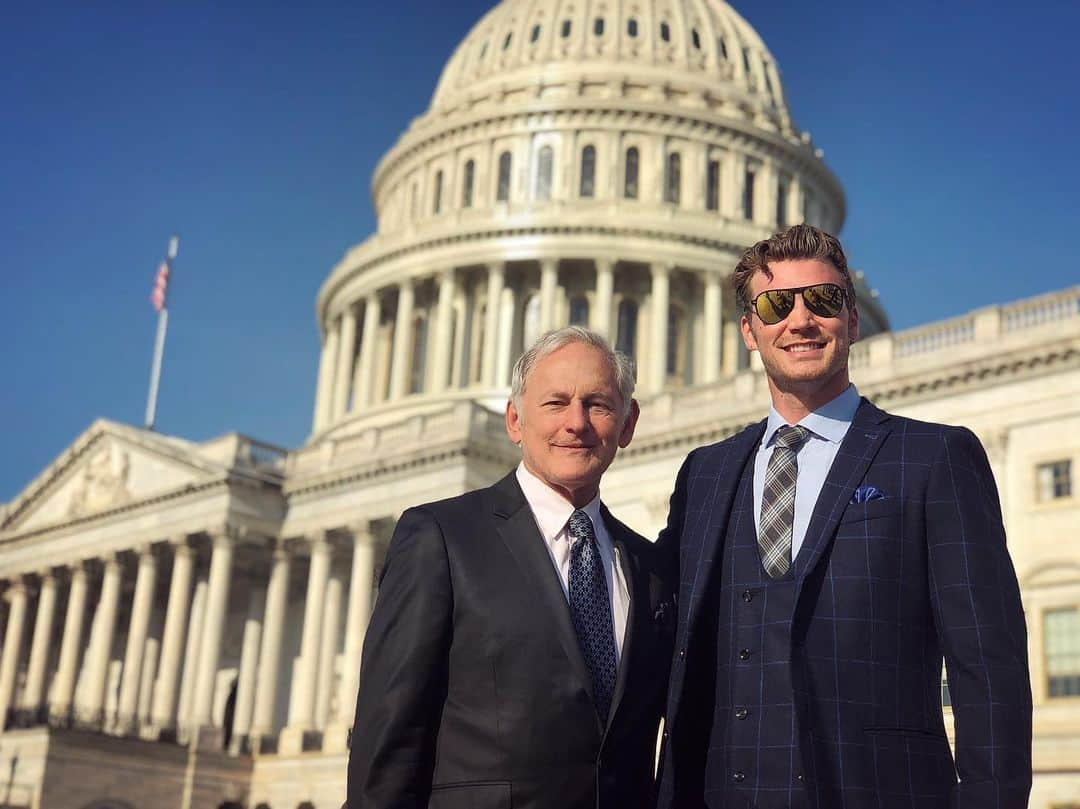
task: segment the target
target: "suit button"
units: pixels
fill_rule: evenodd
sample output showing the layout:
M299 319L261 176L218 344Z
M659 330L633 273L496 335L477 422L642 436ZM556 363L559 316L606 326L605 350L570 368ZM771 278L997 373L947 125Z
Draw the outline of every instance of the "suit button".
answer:
M753 590L747 589L743 591L741 598L744 602L749 603L753 600L754 595Z
M749 709L745 707L740 707L736 709L735 714L736 719L741 720L747 719L750 713Z
M732 776L734 783L741 783L745 781L746 776L744 772L740 771L735 771Z
M752 652L748 649L745 648L740 650L739 655L739 659L743 661L747 661L752 657Z
M678 653L678 659L681 661L685 660L686 656L687 653L685 648L681 648Z
M804 777L801 773L796 776L796 780L801 783L804 782Z
M669 735L667 730L662 731L662 738L663 740L667 740Z

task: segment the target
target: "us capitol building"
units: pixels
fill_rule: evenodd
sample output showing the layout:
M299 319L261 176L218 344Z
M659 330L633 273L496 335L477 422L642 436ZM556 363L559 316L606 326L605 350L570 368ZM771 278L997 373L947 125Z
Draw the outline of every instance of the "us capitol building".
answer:
M396 518L407 506L488 484L508 471L520 457L505 435L502 416L513 360L537 334L565 323L589 324L637 360L643 413L636 436L604 479L603 496L615 513L647 536L662 526L677 469L690 448L729 436L766 413L769 396L760 366L742 347L728 277L745 246L801 220L838 233L845 219L844 191L811 140L790 118L777 62L754 30L722 0L504 0L475 25L443 70L430 105L380 161L372 181L378 232L347 252L320 287L315 307L322 344L311 435L292 452L233 433L201 444L99 419L0 513L3 648L0 657L0 800L3 806L51 809L338 809L344 797L345 765L362 645L382 557ZM967 313L910 330L891 332L884 307L859 273L857 281L864 338L852 351L853 376L863 394L898 414L971 426L987 448L1002 496L1010 547L1025 596L1035 707L1033 808L1080 807L1080 398L1080 287Z

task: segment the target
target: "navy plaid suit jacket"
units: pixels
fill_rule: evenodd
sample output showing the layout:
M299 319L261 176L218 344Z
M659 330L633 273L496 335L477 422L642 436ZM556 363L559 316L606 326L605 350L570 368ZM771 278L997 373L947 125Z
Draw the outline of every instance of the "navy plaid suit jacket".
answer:
M885 809L1023 809L1031 786L1031 705L1025 625L1016 577L1006 547L998 496L986 456L976 437L968 430L888 415L864 399L827 477L794 568L796 594L790 641L791 696L797 719L791 730L800 776L792 786L793 804L822 809L881 807ZM705 749L723 744L700 714L711 710L715 694L697 672L716 671L716 640L700 629L715 612L709 595L722 579L726 527L741 477L749 472L764 429L764 421L723 442L692 451L679 473L667 525L658 542L679 574L678 626L669 690L659 786L658 809L683 809L704 805ZM710 806L753 807L760 786L750 771ZM942 657L946 665L956 728L955 764L944 738L940 685ZM859 486L874 486L885 498L852 502ZM708 781L731 780L731 773L708 773Z

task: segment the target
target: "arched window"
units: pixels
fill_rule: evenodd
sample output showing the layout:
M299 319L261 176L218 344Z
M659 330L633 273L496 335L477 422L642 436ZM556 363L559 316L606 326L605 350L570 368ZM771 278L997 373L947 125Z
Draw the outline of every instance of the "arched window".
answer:
M664 201L677 204L680 202L681 190L681 158L679 153L675 152L668 155L665 167L664 194Z
M692 30L692 44L695 49L700 50L701 48L701 42L699 33L696 28Z
M598 36L602 36L604 32L605 26L604 18L600 17L596 17L594 21L594 35Z
M443 179L443 172L440 170L435 173L433 200L433 210L434 214L439 214L441 211L442 191Z
M572 28L572 21L567 19L562 22L561 30L561 34L562 38L569 38Z
M776 205L776 221L778 229L782 230L787 228L787 210L790 184L786 175L781 175L778 179Z
M769 69L766 63L763 67L763 73L767 90L770 97L774 97L775 93L771 79Z
M510 192L512 159L509 151L505 151L500 154L498 161L498 172L496 200L504 202L509 200Z
M465 163L463 175L462 204L462 208L468 208L472 206L473 200L473 192L475 169L475 161L470 159Z
M428 328L428 322L426 317L420 316L414 319L413 330L413 360L411 370L409 393L418 393L423 392L426 368L426 357Z
M587 299L583 296L576 296L570 300L569 309L569 324L573 325L588 326L589 316L589 304Z
M721 37L717 39L718 50L722 59L726 61L728 60L728 53L725 40Z
M635 147L631 147L626 151L625 162L624 197L635 200L638 196L639 158L639 150Z
M523 346L528 349L541 334L541 303L539 294L534 294L529 297L524 306L522 336L523 334Z
M536 187L535 197L539 200L549 200L551 196L553 164L553 149L549 146L543 146L538 153Z
M632 38L636 38L638 34L638 23L636 19L632 17L628 21L627 26L627 30L628 36Z
M719 208L720 184L720 162L717 160L709 160L707 168L706 185L706 209L712 211L717 211Z
M616 349L629 357L634 358L636 351L636 336L638 313L638 305L634 300L625 299L620 302L618 309Z
M749 50L744 48L742 52L743 60L743 64L746 75L749 76L752 72L749 54Z
M671 38L670 25L666 22L662 22L660 26L660 34L662 41L666 42L670 42Z
M530 43L535 43L538 41L541 29L541 25L537 24L532 27L530 38Z
M511 43L512 39L512 32L508 32L505 37L502 48L504 51L508 49Z
M749 220L753 220L754 216L754 189L756 177L756 172L751 168L747 168L744 173L744 177L742 201L742 210L743 218Z
M595 146L588 145L583 148L581 158L581 169L579 195L584 198L590 198L594 196L595 184L595 175L596 153Z

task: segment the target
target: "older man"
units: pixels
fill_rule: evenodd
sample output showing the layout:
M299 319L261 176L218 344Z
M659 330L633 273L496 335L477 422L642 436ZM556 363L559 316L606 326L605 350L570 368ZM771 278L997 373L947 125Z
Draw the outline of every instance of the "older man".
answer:
M598 499L599 482L620 447L630 444L638 414L632 364L595 334L575 326L546 334L516 362L506 414L507 433L523 452L518 468L493 486L405 511L391 542L363 652L363 665L349 765L347 806L353 809L432 807L471 809L630 809L652 805L655 744L674 626L674 611L654 546L616 520Z
M855 292L842 248L835 237L801 224L749 248L733 274L745 345L761 356L772 400L768 418L725 441L693 451L679 474L661 547L680 560L679 623L667 712L667 743L662 765L659 809L1023 809L1031 783L1031 710L1024 615L1005 539L996 487L983 449L970 430L891 416L860 397L848 378L848 349L859 333ZM940 684L944 657L956 726L955 761L945 732Z

